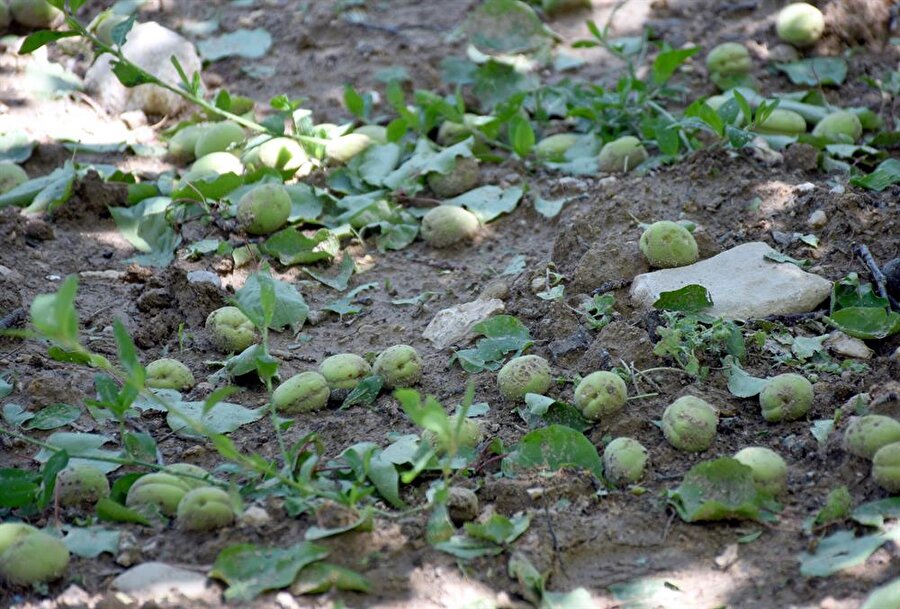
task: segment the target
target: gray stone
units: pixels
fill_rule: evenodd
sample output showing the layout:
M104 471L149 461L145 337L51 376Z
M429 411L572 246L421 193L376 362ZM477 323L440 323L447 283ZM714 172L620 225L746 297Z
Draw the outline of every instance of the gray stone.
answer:
M714 305L703 313L728 319L745 319L807 312L812 310L831 294L831 282L820 276L808 273L791 263L777 263L766 258L766 254L778 254L763 242L753 242L738 246L711 258L683 267L660 270L635 277L631 290L632 300L649 310L662 292L677 290L689 284L701 284L710 292Z
M212 272L203 270L198 270L196 271L191 271L187 273L187 279L190 284L196 284L207 283L221 289L222 286L220 277L216 274Z
M849 336L841 331L833 331L823 343L834 353L848 357L860 359L869 359L874 355L874 351L865 344L862 340Z
M181 597L191 599L199 599L206 595L206 585L207 579L205 575L159 562L147 562L134 567L126 571L114 579L112 583L112 588L128 594L137 598L150 598L157 599Z
M164 82L177 87L180 81L179 75L169 59L172 55L176 56L188 77L201 70L201 61L192 43L173 31L153 22L137 24L129 33L122 50L125 56L132 62ZM155 115L178 114L188 103L176 94L154 85L147 84L132 88L124 87L112 71L110 55L102 55L86 73L85 82L89 90L98 96L104 106L111 112L138 110Z
M504 311L504 303L498 299L477 300L451 307L438 312L423 332L423 337L432 342L438 350L442 350L467 337L470 333L473 326L497 313Z

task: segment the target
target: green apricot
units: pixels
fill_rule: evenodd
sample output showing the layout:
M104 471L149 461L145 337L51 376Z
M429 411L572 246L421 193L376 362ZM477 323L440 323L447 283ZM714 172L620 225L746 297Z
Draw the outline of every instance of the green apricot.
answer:
M13 545L26 536L39 531L37 528L27 524L18 522L9 522L7 523L0 523L0 556L6 551L6 549Z
M240 226L248 233L252 235L262 235L272 233L284 226L291 212L292 205L290 195L282 184L267 183L256 187L244 194L238 202L237 211L237 220Z
M387 132L386 127L378 125L364 125L355 129L354 133L363 135L369 138L374 144L383 145L388 143Z
M301 144L292 138L281 137L268 140L259 146L259 159L262 166L285 171L297 171L308 162L308 157Z
M68 566L70 557L69 552L62 540L40 530L36 530L18 538L0 554L0 579L15 585L25 586L48 582L59 578L64 574Z
M662 427L665 438L674 448L688 452L701 452L707 450L715 437L718 420L718 413L710 404L699 398L692 396L683 396L668 406L664 412L662 420Z
M359 230L369 225L391 220L397 218L397 213L388 200L384 199L379 199L375 203L364 208L350 218L349 223L354 229Z
M181 163L186 163L196 161L195 150L198 139L209 127L210 123L201 123L186 126L177 131L169 140L168 145L168 151L169 157L176 162Z
M474 449L481 443L484 438L484 434L481 426L477 421L470 418L464 418L461 423L457 441L456 452L460 449ZM431 444L439 453L444 454L453 451L454 447L450 444L449 439L440 439L433 432L427 431L423 434L423 438ZM459 420L458 415L450 417L450 424L454 429Z
M774 135L799 135L806 132L806 120L799 114L792 111L779 108L775 108L765 120L757 124L755 129L758 133Z
M345 163L355 156L361 153L374 143L372 139L361 133L350 133L328 141L325 147L325 154L328 159L341 163Z
M24 169L12 162L0 162L0 194L4 194L30 179Z
M811 407L813 398L813 386L804 376L788 372L769 379L763 390L758 394L763 418L768 422L794 421L807 415Z
M776 33L780 39L790 44L800 47L808 46L816 42L823 34L825 27L825 22L823 14L818 8L803 2L788 4L779 13L776 20Z
M46 29L51 28L58 24L62 21L64 16L62 12L47 2L47 0L11 0L9 4L10 11L13 18L17 22L28 27L38 29Z
M714 47L707 56L706 63L709 73L724 76L730 76L747 74L751 71L753 66L749 52L745 46L739 43L733 42L727 42Z
M638 138L631 136L624 136L605 144L600 151L598 159L600 171L609 173L618 172L628 172L647 160L648 154Z
M148 387L161 389L173 389L181 391L192 388L195 384L194 376L188 367L180 361L169 358L164 358L154 361L147 365L146 370L146 384Z
M460 123L448 120L443 122L438 129L436 137L437 143L443 146L449 146L465 140L471 136L471 131L476 128L476 121L481 118L478 114L465 113L463 117L463 123Z
M480 229L480 222L476 216L464 208L451 205L441 205L428 211L422 219L421 228L421 235L426 242L433 247L438 248L448 247L463 241L470 241L475 237Z
M348 353L330 356L320 363L319 372L326 380L331 390L347 390L355 388L359 382L371 374L372 368L366 360L355 354Z
M306 371L293 376L278 386L273 393L272 398L277 411L289 414L294 414L317 411L325 407L330 396L330 390L326 379L316 371Z
M787 488L787 465L782 457L772 450L765 447L748 447L738 451L733 458L751 468L753 481L756 487L761 491L775 497L785 492Z
M66 467L58 473L56 481L56 492L59 503L63 506L94 506L101 498L108 497L110 493L110 486L105 474L97 468L86 464L74 464Z
M579 138L578 134L572 133L559 133L542 138L534 147L534 153L539 160L546 162L561 162L565 161L565 153L576 144Z
M222 121L224 122L214 123L209 126L201 133L196 142L194 153L196 158L201 158L209 154L217 152L224 152L235 146L242 144L246 139L244 131L242 127L235 123L230 121Z
M900 609L900 577L873 590L869 595L860 609Z
M210 473L205 469L193 464L180 462L172 464L165 467L162 472L177 476L181 483L192 489L207 486L208 482L197 478L210 478ZM183 477L182 475L192 476L190 477Z
M900 492L900 441L884 445L873 455L872 472L873 478L877 484L889 492L893 494Z
M643 477L646 464L648 460L648 452L639 442L631 438L621 437L615 439L606 446L603 453L604 474L608 481L616 486L636 483Z
M192 489L184 495L178 505L176 518L178 526L183 530L192 531L211 531L231 524L235 519L235 512L231 498L224 490L215 487L205 486Z
M866 415L851 419L845 432L844 441L846 450L856 456L868 459L873 459L874 455L883 447L900 441L900 422L890 417L881 415Z
M480 175L479 165L477 159L470 157L461 157L456 160L454 167L449 173L443 174L432 172L427 175L427 185L438 198L449 198L471 190L477 185Z
M527 393L544 394L551 386L553 381L549 364L544 358L534 355L526 355L512 359L503 366L498 373L497 378L499 389L504 398L510 401L518 401L523 399Z
M642 234L639 240L639 247L651 266L659 268L671 268L689 265L697 261L699 257L699 252L697 244L692 234L682 225L669 221L659 221L650 225Z
M222 175L228 173L233 173L237 175L242 175L244 171L244 167L239 158L228 152L215 152L199 158L192 165L189 173L198 177L210 175ZM185 179L186 178L182 178L182 183Z
M597 371L588 375L581 380L575 389L574 396L574 403L588 420L598 421L620 411L624 408L627 398L627 388L625 383L616 373L605 371Z
M863 128L859 119L854 113L847 111L837 111L826 116L813 128L812 135L823 138L830 143L854 143L862 136Z
M418 383L422 375L422 361L417 351L412 346L400 344L390 347L379 354L373 363L373 372L382 378L386 389L410 387Z
M206 330L210 332L212 341L221 351L229 353L243 351L255 343L257 339L256 329L251 321L235 306L226 306L211 312L205 323Z
M158 509L163 515L171 517L175 516L179 502L188 491L190 487L176 476L164 473L150 473L136 480L129 490L126 499L126 507L152 507Z

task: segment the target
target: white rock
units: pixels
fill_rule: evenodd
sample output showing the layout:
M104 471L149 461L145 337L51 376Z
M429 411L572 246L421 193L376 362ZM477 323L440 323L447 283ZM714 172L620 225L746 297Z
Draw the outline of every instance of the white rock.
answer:
M438 350L442 350L467 337L475 324L490 317L495 314L504 311L504 302L498 299L491 299L483 300L479 299L474 301L451 307L438 312L423 332L423 337L432 342Z
M271 521L271 517L267 511L263 508L258 506L250 506L239 517L240 522L248 526L257 528L265 525Z
M824 227L827 223L827 216L824 211L819 209L811 213L807 221L807 225L813 228L820 228Z
M189 284L197 284L208 283L216 287L221 288L222 286L220 277L216 274L212 272L203 270L189 271L186 276Z
M137 24L129 33L122 50L125 56L132 62L163 81L177 87L180 79L170 59L172 55L176 56L189 78L201 69L201 61L192 43L176 33L154 22ZM98 96L104 106L111 112L138 110L155 115L176 114L187 106L187 102L177 95L154 85L143 85L132 88L125 88L113 73L111 67L111 56L107 54L100 57L88 71L84 80L88 89Z
M632 283L631 298L646 308L651 308L662 292L673 291L691 284L703 285L710 292L714 305L703 313L728 319L746 319L811 311L830 294L832 282L819 276L805 272L794 264L774 262L765 258L766 254L778 253L763 242L753 242L738 246L711 258L683 267L661 270L637 276Z
M862 340L849 336L841 331L834 331L830 335L823 343L834 353L848 357L863 359L869 359L874 355L874 351L867 346Z
M206 584L207 578L203 574L183 569L159 562L148 562L136 566L124 572L114 579L111 585L114 589L121 591L140 599L149 598L157 600L182 597L190 599L197 599L206 595Z

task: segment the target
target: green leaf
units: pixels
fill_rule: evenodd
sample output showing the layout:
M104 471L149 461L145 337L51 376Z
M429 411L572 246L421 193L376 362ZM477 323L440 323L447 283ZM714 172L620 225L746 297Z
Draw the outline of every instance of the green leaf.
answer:
M696 284L690 284L677 290L665 292L661 292L659 298L654 302L653 307L657 309L674 311L689 312L695 313L713 306L713 301L708 291L704 286Z
M515 516L511 519L496 513L483 522L468 522L464 524L464 529L470 537L487 541L502 545L510 544L520 537L530 526L530 517L526 514L522 513Z
M689 58L696 54L700 51L700 47L693 47L682 49L670 49L659 53L653 63L651 73L651 78L656 85L661 85L666 83L678 68Z
M19 427L24 423L34 417L34 414L25 410L21 405L13 403L5 403L2 408L2 417L4 422L12 427Z
M201 56L206 60L211 62L230 57L241 57L251 59L258 59L264 57L268 52L272 44L272 36L268 31L262 28L250 30L242 28L233 32L215 37L208 38L197 42L197 48Z
M169 427L176 433L184 437L196 437L193 427L184 419L189 419L200 426L206 434L224 434L229 433L243 426L261 419L265 414L265 408L253 410L238 404L227 402L219 402L212 408L205 411L205 402L180 402L176 404L171 404L167 420Z
M33 472L10 468L2 468L0 472L0 488L4 489L0 496L0 508L8 508L15 509L34 505L40 488L39 479Z
M851 516L854 520L862 525L884 529L885 518L895 520L900 519L900 497L892 497L888 498L872 501L857 506L852 512Z
M138 524L146 526L151 526L151 521L145 516L109 498L101 498L97 503L95 508L98 518L102 521L128 523Z
M79 32L69 31L58 31L42 30L31 34L24 40L18 52L21 55L29 54L42 47L52 42L65 38L79 36Z
M81 350L78 338L78 329L79 321L74 302L78 287L78 280L77 275L69 275L62 283L55 294L43 294L36 296L32 302L30 310L31 322L40 333L59 346L70 351Z
M93 526L89 527L71 527L63 541L71 553L84 558L95 558L105 552L114 555L118 554L121 531L107 529L100 526Z
M136 87L144 84L153 83L153 78L135 65L119 61L112 63L112 71L116 76L122 85L128 88Z
M150 266L166 266L174 260L174 252L182 240L181 236L171 227L167 218L167 212L172 204L172 199L168 197L152 197L141 201L132 207L124 208L116 207L108 208L124 238L143 254L130 259L140 264Z
M364 530L371 530L372 524L372 518L371 514L367 512L362 512L356 520L346 525L329 528L325 528L313 525L308 528L304 536L307 541L314 541L343 534L357 529Z
M536 211L546 218L550 219L556 217L561 211L564 206L576 197L565 197L557 199L548 200L538 195L534 195L534 199L533 204Z
M303 271L321 283L333 289L340 291L347 289L349 281L356 268L353 258L349 253L345 252L341 260L337 274L332 276L328 276L315 270L304 267Z
M473 325L472 330L473 335L485 337L478 340L475 348L457 351L450 360L458 361L463 369L470 373L479 372L486 369L491 370L499 369L504 358L510 353L518 355L533 344L528 328L517 318L507 315L498 315Z
M76 177L76 172L73 164L68 160L65 165L50 174L50 178L34 196L27 207L23 211L29 214L35 214L53 211L70 199ZM19 187L24 187L31 182L27 182Z
M69 456L66 450L60 450L52 454L43 465L41 470L42 486L43 491L40 498L39 507L43 508L49 505L53 499L57 475L61 471L68 465L70 461Z
M668 492L669 502L684 521L693 522L735 519L764 520L771 519L768 512L776 508L770 497L758 491L753 481L751 468L730 457L725 457L698 463L686 473L680 486Z
M780 263L790 263L802 268L806 268L811 266L811 262L804 259L797 259L777 251L767 252L764 256L765 259Z
M881 162L873 172L865 176L851 178L851 184L875 191L880 192L892 185L900 182L900 159L891 158Z
M44 442L57 450L43 448L34 456L35 460L41 463L46 463L56 454L60 451L65 451L72 455L79 455L85 458L78 458L74 457L69 460L69 464L74 466L81 465L89 465L108 473L122 467L119 463L90 459L91 456L106 458L121 458L121 452L102 449L101 447L112 440L108 437L97 434L73 432L54 432Z
M248 278L244 285L235 295L236 305L259 327L265 326L265 318L270 317L268 324L268 328L279 331L289 326L294 332L304 325L309 312L309 308L302 296L293 285L271 277L267 269L253 274ZM265 313L263 299L263 286L270 286L274 300L274 309L269 317Z
M883 532L857 537L853 531L843 530L838 531L819 541L814 553L803 552L798 557L800 563L800 573L807 577L827 577L840 571L861 565L879 548L887 542L900 540L900 526L896 526Z
M346 108L356 117L361 119L365 117L366 111L366 105L363 98L354 87L350 85L346 85L344 91L344 103Z
M551 425L530 432L523 437L514 451L502 461L502 470L506 473L513 474L517 472L537 469L553 471L571 467L589 471L602 481L602 464L596 448L581 432L562 425Z
M737 360L732 356L727 356L724 361L729 393L737 397L744 398L752 397L761 393L768 381L768 379L753 377L741 368Z
M825 322L851 336L862 339L882 339L900 332L900 314L886 308L860 307L847 307L839 310L826 317Z
M317 231L311 236L305 236L298 228L291 227L282 230L269 237L262 245L262 249L266 254L276 257L282 265L289 266L296 264L306 264L334 258L340 250L340 243L338 237L331 231L324 228Z
M342 410L350 407L354 405L369 405L375 402L383 386L383 380L380 376L374 375L361 380L357 385L347 396L344 400L340 408Z
M519 116L515 116L508 122L508 132L510 141L516 154L523 158L527 157L531 151L535 143L535 134L530 122L526 118Z
M848 67L846 61L839 57L813 57L790 63L775 64L775 68L785 73L794 84L810 86L827 85L841 85L846 77Z
M29 418L23 427L27 429L49 430L65 426L78 420L81 415L81 410L77 407L72 405L61 403L48 406L42 409Z
M184 199L198 201L214 201L219 200L234 192L243 185L243 178L231 172L221 174L201 174L196 177L187 176L180 181L177 188L171 194L171 199Z
M371 584L366 578L353 570L326 562L317 562L303 568L297 576L291 587L291 593L297 595L326 593L333 589L345 591L352 591L366 593L371 592Z
M524 193L522 187L513 187L505 189L492 185L480 187L458 196L444 201L444 205L452 205L464 207L477 216L482 223L488 223L503 214L513 212Z
M307 542L302 542L285 549L260 547L252 544L241 544L228 547L219 552L209 576L226 581L228 587L225 592L225 599L249 602L265 591L282 589L291 585L301 570L308 565L323 559L328 555L328 550L324 547Z

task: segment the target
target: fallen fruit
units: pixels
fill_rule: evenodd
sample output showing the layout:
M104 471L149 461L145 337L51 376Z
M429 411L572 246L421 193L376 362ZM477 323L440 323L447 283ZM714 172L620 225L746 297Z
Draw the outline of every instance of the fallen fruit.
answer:
M759 401L763 418L768 422L792 421L806 416L811 408L813 397L813 386L804 376L788 372L769 379L763 390L759 393Z
M178 525L181 529L189 531L211 531L229 525L234 521L236 516L231 497L224 490L214 487L205 486L192 489L184 495L178 505L176 519Z
M421 233L424 240L433 247L438 248L448 247L462 241L472 240L477 234L480 228L480 222L476 216L464 208L451 205L441 205L428 211L422 219L421 228Z
M639 247L651 266L659 268L671 268L689 265L697 261L699 257L699 252L697 244L692 234L682 225L669 221L659 221L650 225L642 234L639 240Z
M534 146L533 150L537 158L545 162L561 162L565 161L565 153L576 144L579 138L578 134L572 133L560 133L548 136L542 139Z
M224 152L244 142L246 138L244 131L238 124L230 121L224 121L209 125L200 135L196 141L194 153L196 158L201 158L209 154L220 152Z
M575 405L587 419L598 421L622 410L625 405L627 397L627 388L625 383L617 374L607 371L597 371L588 375L581 380L575 389L574 396Z
M13 543L0 553L0 579L12 584L24 586L49 582L62 576L68 567L70 555L63 541L38 529L17 537Z
M772 450L765 447L748 447L739 451L734 455L735 459L751 468L753 481L756 487L761 491L776 498L787 490L787 465L782 457Z
M900 422L890 417L882 415L865 415L851 419L846 429L844 437L844 444L847 451L856 456L868 459L873 459L874 455L883 447L900 441Z
M900 441L884 445L873 455L872 472L873 478L879 486L891 493L895 493L900 492Z
M257 341L256 329L248 317L235 306L226 306L213 311L208 316L205 323L206 330L210 332L212 341L217 348L226 353L243 351Z
M325 407L330 396L330 390L326 379L316 371L306 371L293 376L278 386L272 394L272 399L277 411L289 414L296 414L320 410Z
M345 390L355 388L359 382L371 374L372 368L366 360L355 354L348 353L330 356L320 363L319 372L326 380L331 390Z
M28 27L40 29L46 29L51 28L63 21L63 12L53 6L46 0L11 0L9 4L9 8L13 19L19 23Z
M181 462L169 465L164 468L163 473L166 473L177 476L180 481L190 489L208 486L208 480L211 474L203 468L193 464Z
M825 22L823 14L818 8L803 2L788 4L779 13L776 20L776 33L781 40L799 47L809 46L817 41L823 34L825 27Z
M246 166L260 166L288 172L297 172L309 162L308 156L300 143L291 138L286 137L268 138L257 145L248 144L242 159Z
M163 515L171 517L176 515L178 505L183 496L191 489L175 475L158 472L145 475L135 481L129 490L126 499L126 506L135 508L148 507L158 509Z
M28 180L28 176L24 169L12 162L5 161L0 163L0 194L5 194Z
M647 160L648 154L638 138L631 136L624 136L605 144L600 151L598 161L600 171L607 172L628 172Z
M702 452L709 448L716 434L718 419L718 413L710 404L699 398L692 396L683 396L667 407L662 418L662 430L667 441L675 448L688 452Z
M749 73L753 67L749 52L745 46L739 43L733 42L727 42L714 47L707 56L706 63L708 69L711 74L726 76L740 75Z
M498 373L497 379L500 392L505 399L512 401L522 400L527 393L543 394L552 386L552 377L549 364L544 358L534 355L526 355L512 359L503 366Z
M456 446L452 446L449 439L438 439L437 435L427 430L422 437L431 444L439 453L444 454L452 450L455 452L461 449L475 449L484 438L482 427L477 421L469 418L463 418L461 422ZM457 415L450 417L450 425L454 430L459 420Z
M325 147L325 154L328 159L341 163L345 163L355 156L366 150L374 142L369 137L361 133L350 133L328 141Z
M110 486L105 474L95 467L85 464L74 464L66 467L58 473L56 481L56 496L61 506L94 506L101 498L108 497L110 493Z
M856 142L862 136L863 128L859 119L854 113L847 111L837 111L826 116L813 128L812 135L823 138L829 143L842 143L851 144Z
M175 133L168 142L168 155L174 161L180 163L186 163L196 161L195 150L198 139L210 125L208 122L185 126ZM102 23L106 23L107 19Z
M386 127L378 125L362 125L354 130L354 133L366 136L375 144L380 145L388 143L387 132Z
M181 391L192 388L195 384L195 380L193 375L189 368L184 364L177 360L169 358L163 358L147 364L146 371L146 386L159 389L173 389Z
M223 175L227 173L233 173L237 175L242 175L244 171L244 167L240 159L229 152L215 152L198 158L191 167L189 172L182 178L182 182L186 181L187 175L191 175L196 178L212 175Z
M792 111L779 108L775 108L769 116L755 126L755 131L762 134L779 135L799 135L806 132L806 120L799 114Z
M27 524L18 522L10 522L6 523L0 523L0 556L11 546L26 536L39 531L37 528Z
M860 609L900 609L900 577L873 590L869 595Z
M372 368L374 373L383 379L385 388L389 389L410 387L418 383L422 375L422 362L418 353L413 347L401 344L390 347L379 354L375 360Z
M291 212L291 199L289 194L282 184L268 183L256 187L246 193L240 198L237 208L237 220L240 226L248 233L252 235L262 235L272 233L284 226Z
M647 450L637 441L631 438L621 437L615 439L608 444L604 450L603 455L604 474L608 481L616 486L637 483L643 476L645 467L648 460Z
M457 159L453 168L449 173L443 174L432 172L427 175L427 183L432 192L439 198L449 198L471 190L478 184L480 173L478 161L472 157L462 157Z

